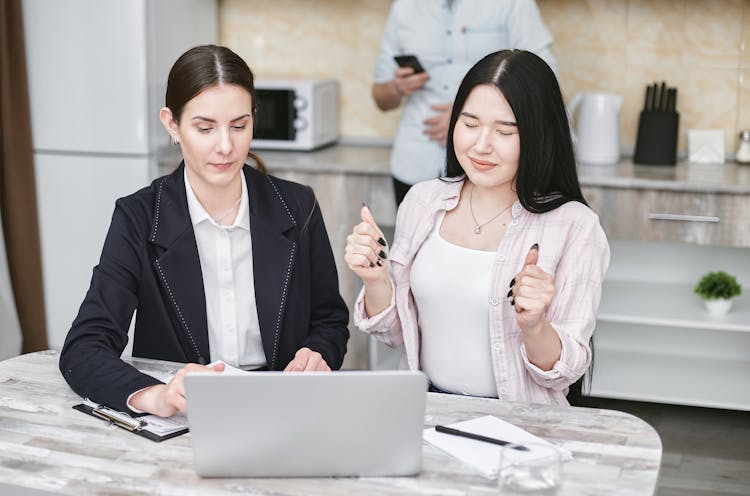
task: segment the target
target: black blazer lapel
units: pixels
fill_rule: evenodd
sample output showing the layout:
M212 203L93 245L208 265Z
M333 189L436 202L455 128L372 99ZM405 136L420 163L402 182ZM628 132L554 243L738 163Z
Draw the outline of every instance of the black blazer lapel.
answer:
M189 360L205 364L210 357L204 287L196 241L187 205L184 178L184 163L170 175L165 177L158 186L155 199L154 212L154 221L149 241L152 267L161 285L166 304L173 311L181 343Z
M282 328L288 288L294 266L297 247L294 230L296 223L286 199L281 194L271 178L247 166L244 169L248 187L249 198L250 226L252 242L254 280L256 303L262 340L269 369L274 370L282 366L278 362L279 336Z

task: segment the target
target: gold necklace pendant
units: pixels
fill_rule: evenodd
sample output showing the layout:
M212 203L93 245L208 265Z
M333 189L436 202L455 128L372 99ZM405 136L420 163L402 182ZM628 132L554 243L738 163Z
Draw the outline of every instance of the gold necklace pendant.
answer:
M469 201L469 208L472 219L475 225L473 231L475 235L482 235L482 228L499 217L507 210L512 206L514 202L508 205L486 222L480 224L477 220L473 208L473 199L474 185L472 184Z

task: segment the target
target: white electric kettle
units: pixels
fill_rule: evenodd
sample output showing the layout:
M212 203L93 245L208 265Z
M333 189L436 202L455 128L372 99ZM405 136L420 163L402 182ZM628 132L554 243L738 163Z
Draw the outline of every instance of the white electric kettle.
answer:
M577 161L581 163L594 164L613 164L618 162L620 157L620 137L619 115L623 100L622 95L610 93L595 92L577 94L570 101L567 109L570 117L575 124L574 139Z

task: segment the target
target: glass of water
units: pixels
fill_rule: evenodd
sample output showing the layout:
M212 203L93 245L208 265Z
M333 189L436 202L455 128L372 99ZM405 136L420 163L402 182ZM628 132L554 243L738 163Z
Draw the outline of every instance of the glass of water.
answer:
M554 445L545 443L524 443L528 451L519 450L510 445L503 447L501 451L498 474L498 483L499 493L503 495L553 495L557 493L557 489L560 484L563 459L562 451Z

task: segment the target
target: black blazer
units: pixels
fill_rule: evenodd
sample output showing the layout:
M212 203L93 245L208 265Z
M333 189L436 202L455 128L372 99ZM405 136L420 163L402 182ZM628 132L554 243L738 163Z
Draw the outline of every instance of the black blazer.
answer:
M197 246L188 209L182 163L173 173L155 180L150 186L117 201L99 263L94 269L90 287L64 343L59 364L63 376L75 393L126 412L126 398L137 390L160 382L119 359L128 339L127 334L134 310L136 314L133 356L181 362L207 363L210 356L204 289ZM243 169L248 187L255 293L262 342L269 370L282 370L293 358L296 351L304 346L319 352L332 369L340 368L346 351L348 311L339 293L336 267L323 220L312 190L308 187L269 176L246 165Z

